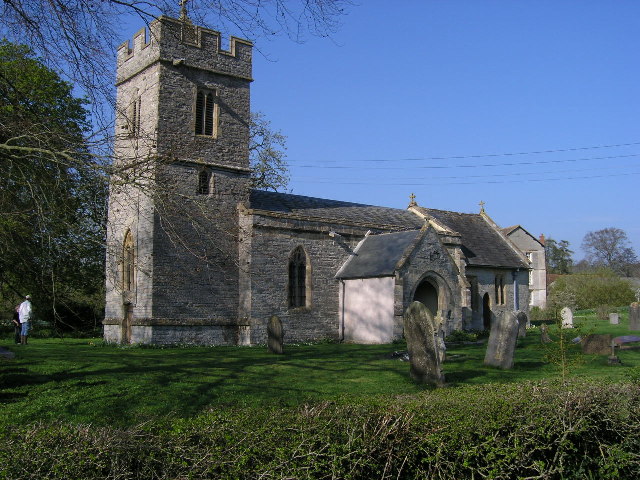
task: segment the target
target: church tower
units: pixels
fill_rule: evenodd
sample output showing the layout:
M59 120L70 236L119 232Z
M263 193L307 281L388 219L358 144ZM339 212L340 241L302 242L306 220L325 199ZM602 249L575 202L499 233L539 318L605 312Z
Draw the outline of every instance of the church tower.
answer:
M247 202L250 188L248 151L250 112L250 87L252 71L252 46L250 42L231 37L228 50L221 47L220 33L193 24L183 15L181 19L160 17L134 36L133 45L126 42L119 47L117 54L117 89L114 175L111 182L107 236L107 258L105 340L114 342L235 344L242 341L243 327L238 325L239 286L238 281L238 205Z

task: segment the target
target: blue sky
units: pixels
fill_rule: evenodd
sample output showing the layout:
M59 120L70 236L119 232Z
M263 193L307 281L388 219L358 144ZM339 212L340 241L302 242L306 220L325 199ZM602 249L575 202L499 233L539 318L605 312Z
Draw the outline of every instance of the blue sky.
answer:
M263 112L275 128L287 136L287 159L291 173L290 191L298 194L400 208L406 208L411 192L424 207L472 213L479 211L479 201L499 226L523 225L530 233L569 241L578 261L584 256L580 246L585 233L608 227L625 229L636 252L640 255L640 231L637 196L640 184L640 5L637 0L400 0L396 2L368 0L349 8L338 31L329 38L308 37L306 43L298 44L283 36L256 39L252 91L252 110Z
M482 200L489 215L502 227L520 223L533 234L569 241L577 259L584 257L580 246L585 233L611 226L625 229L636 252L640 254L640 229L637 198L640 177L640 1L487 1L483 0L397 1L369 0L351 8L333 38L310 38L302 45L283 38L257 42L262 53L255 52L252 109L264 112L274 127L287 136L292 193L401 208L407 207L411 192L422 207L477 213Z

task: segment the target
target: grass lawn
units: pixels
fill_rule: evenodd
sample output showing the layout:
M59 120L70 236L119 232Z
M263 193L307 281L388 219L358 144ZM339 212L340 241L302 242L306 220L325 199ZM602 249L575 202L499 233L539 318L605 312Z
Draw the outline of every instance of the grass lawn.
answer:
M58 420L99 425L127 426L168 417L191 417L209 408L290 406L326 400L348 402L352 399L371 401L392 396L427 395L430 389L409 380L409 364L390 357L393 352L406 349L404 344L376 345L325 344L286 346L283 356L271 355L265 347L185 347L163 348L121 347L104 344L100 339L31 339L26 347L13 345L7 338L0 345L16 353L14 360L0 359L0 425ZM538 329L534 328L518 343L513 370L504 371L483 366L485 345L457 345L449 347L444 368L448 388L456 390L466 385L540 380L559 377L557 366L545 362ZM582 356L583 363L571 369L571 375L598 380L617 381L640 377L640 350L629 349L618 352L623 365L609 367L606 356ZM629 334L627 312L622 312L620 326L597 320L592 312L576 317L574 322L581 327L579 333L610 333L614 336Z

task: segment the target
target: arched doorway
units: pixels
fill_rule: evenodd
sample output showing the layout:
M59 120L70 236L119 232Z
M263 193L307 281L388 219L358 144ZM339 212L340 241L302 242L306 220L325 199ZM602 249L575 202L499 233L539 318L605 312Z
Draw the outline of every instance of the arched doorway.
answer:
M439 299L438 288L428 280L424 280L417 288L414 295L413 301L417 301L423 303L428 309L435 319L438 313Z
M483 297L482 307L483 327L485 330L489 330L491 326L491 312L490 297L488 293L485 293Z

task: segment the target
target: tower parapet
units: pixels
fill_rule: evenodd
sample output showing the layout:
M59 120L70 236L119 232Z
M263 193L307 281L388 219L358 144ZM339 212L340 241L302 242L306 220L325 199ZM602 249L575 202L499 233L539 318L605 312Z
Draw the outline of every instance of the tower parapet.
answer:
M220 32L194 25L188 21L163 16L150 23L148 33L145 27L133 36L133 46L127 40L119 46L117 52L117 73L116 84L120 83L143 70L154 63L159 62L195 68L250 81L252 80L252 42L231 36L228 50L222 49Z

